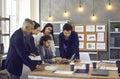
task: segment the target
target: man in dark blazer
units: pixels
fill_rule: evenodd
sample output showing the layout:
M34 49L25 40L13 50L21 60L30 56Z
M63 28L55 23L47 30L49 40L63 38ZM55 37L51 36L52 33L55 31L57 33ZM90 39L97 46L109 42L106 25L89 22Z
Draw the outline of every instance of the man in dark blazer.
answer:
M27 56L29 56L29 52L26 50L25 43L24 36L28 34L32 31L34 27L33 28L34 24L33 21L29 19L25 19L25 22L24 20L22 28L19 29L15 31L11 37L10 42L9 48L6 61L6 68L10 75L10 79L20 79L20 77L22 73L23 64L27 65L31 70L37 69L42 70L43 68L43 66L38 65Z
M30 53L30 54L34 56L38 55L37 48L35 45L34 37L33 36L38 34L40 31L40 25L35 21L33 21L35 25L34 24L34 28L30 34L25 36L25 41L26 47Z
M72 26L70 24L66 23L63 27L63 31L64 32L60 33L59 38L59 45L60 55L61 57L66 59L70 59L72 56L73 55L75 54L75 59L77 59L78 61L79 57L79 45L78 34L74 31L72 31Z

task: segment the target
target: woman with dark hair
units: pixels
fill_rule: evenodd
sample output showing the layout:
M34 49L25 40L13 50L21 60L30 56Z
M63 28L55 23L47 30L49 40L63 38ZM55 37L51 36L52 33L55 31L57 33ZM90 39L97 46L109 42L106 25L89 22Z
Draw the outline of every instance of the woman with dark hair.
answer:
M53 53L54 56L56 56L55 53L55 47L54 40L53 29L53 25L51 23L47 23L44 27L42 31L40 32L34 37L35 41L35 45L38 46L39 44L40 38L45 35L50 35L51 39L52 39L51 44L49 48Z

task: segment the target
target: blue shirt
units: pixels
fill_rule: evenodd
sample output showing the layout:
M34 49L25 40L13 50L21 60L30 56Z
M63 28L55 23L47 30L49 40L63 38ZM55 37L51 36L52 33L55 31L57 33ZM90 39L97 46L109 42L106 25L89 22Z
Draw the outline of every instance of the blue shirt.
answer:
M75 57L77 59L79 59L79 43L78 34L76 32L72 31L70 37L69 35L69 39L67 40L65 40L65 37L63 33L64 32L60 33L59 38L59 47L60 55L63 59L64 58L70 59L74 53L76 54Z

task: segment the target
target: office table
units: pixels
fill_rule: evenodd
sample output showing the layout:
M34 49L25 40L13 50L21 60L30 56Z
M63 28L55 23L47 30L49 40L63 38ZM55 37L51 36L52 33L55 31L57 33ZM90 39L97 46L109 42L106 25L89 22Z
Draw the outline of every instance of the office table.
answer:
M70 75L58 74L54 74L53 71L46 70L42 71L33 71L29 73L28 74L28 78L31 79L119 79L118 72L116 71L109 71L109 76L92 76L91 73L93 70L91 67L88 75L80 75L76 74L78 75L74 74ZM57 71L58 70L64 70L69 71L70 70L70 66L69 65L59 64L51 64L58 67ZM107 63L101 63L100 62L99 67L101 66L105 66L114 67L117 66L115 64ZM77 63L75 63L75 66L80 66L83 64Z

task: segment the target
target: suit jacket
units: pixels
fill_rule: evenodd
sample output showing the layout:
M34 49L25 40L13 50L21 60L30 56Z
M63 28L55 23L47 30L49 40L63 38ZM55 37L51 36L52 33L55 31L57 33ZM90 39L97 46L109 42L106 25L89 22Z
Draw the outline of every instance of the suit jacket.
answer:
M60 33L59 38L59 47L60 55L63 59L64 58L70 59L74 53L76 54L75 57L77 59L79 59L79 43L78 36L76 32L72 31L70 36L68 40L65 40L65 37L63 33L64 32Z
M34 38L32 35L32 33L30 34L25 36L25 44L27 49L30 53L34 53L34 54L38 55L36 45L35 47Z
M6 68L8 72L17 76L21 76L23 65L23 63L29 67L30 67L31 70L34 70L36 66L37 63L34 62L30 60L29 56L28 58L29 52L26 50L24 42L25 41L23 37L24 35L22 31L22 29L19 29L15 31L11 37L10 42L9 48L6 60Z

